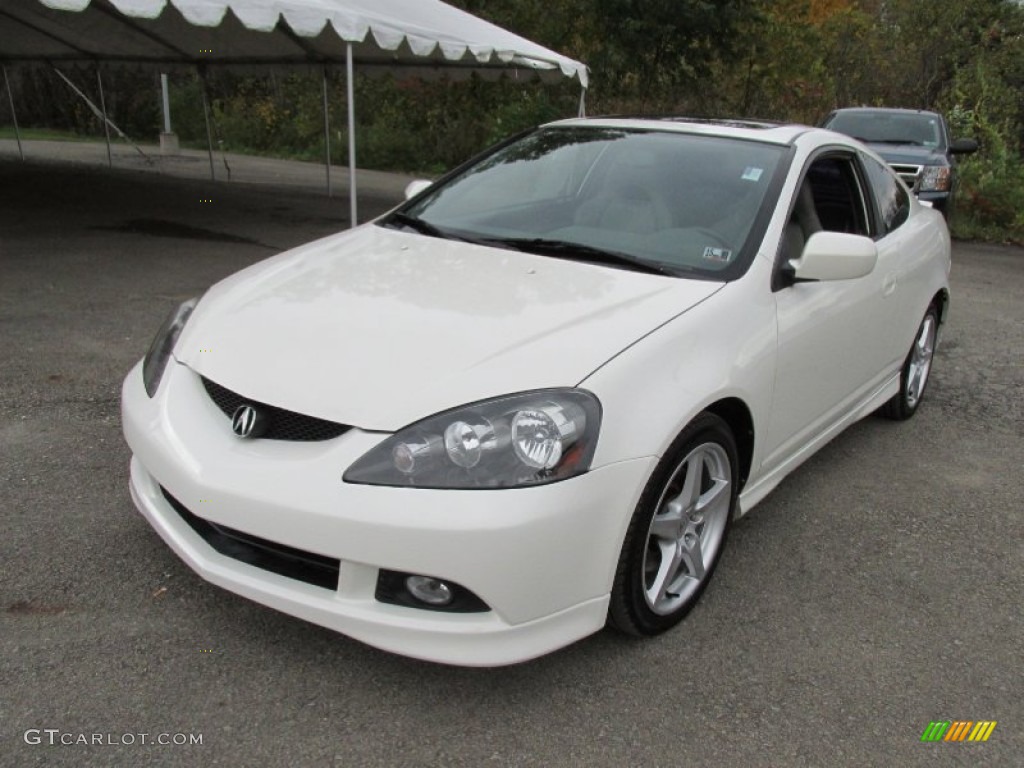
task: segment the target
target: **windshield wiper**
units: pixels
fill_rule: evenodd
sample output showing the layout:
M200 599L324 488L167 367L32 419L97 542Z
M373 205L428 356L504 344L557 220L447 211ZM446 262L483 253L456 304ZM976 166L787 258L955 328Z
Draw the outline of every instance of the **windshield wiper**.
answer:
M422 234L433 237L449 239L458 239L432 224L422 219L403 212L396 212L387 217L384 223L389 226L393 224L397 224L414 230Z
M584 261L630 269L637 271L674 277L680 277L679 271L622 253L573 242L540 238L488 238L478 241L484 244L502 247L509 247L528 252L570 260Z
M496 247L510 248L570 260L578 260L625 268L652 274L679 277L681 270L659 265L630 255L573 242L540 238L502 238L456 235L440 228L420 218L401 212L396 212L387 217L383 223L387 226L400 225L432 237L457 240Z

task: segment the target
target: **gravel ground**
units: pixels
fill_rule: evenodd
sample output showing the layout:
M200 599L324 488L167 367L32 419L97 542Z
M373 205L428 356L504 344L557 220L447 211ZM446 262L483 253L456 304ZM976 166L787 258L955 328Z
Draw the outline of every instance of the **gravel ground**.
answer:
M925 402L915 420L899 425L872 417L851 428L800 469L736 527L715 581L685 624L662 638L638 643L606 631L538 661L498 670L457 669L399 658L262 607L203 582L172 554L132 506L126 487L129 454L119 432L119 383L172 305L247 264L341 227L347 203L305 191L0 160L0 506L4 521L0 547L0 766L36 765L650 766L1020 766L1024 747L1024 621L1024 490L1015 482L1024 464L1024 249L956 244L952 312ZM985 744L920 743L923 728L939 719L996 720L999 725ZM50 729L136 744L67 745L26 744L25 729ZM390 208L406 180L383 181L360 202L367 216ZM141 734L201 734L202 745L141 745Z

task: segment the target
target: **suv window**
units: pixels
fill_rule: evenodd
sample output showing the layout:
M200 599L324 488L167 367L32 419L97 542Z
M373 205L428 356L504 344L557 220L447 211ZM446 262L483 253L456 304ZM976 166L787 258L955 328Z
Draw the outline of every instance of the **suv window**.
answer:
M868 177L878 202L882 228L879 237L893 231L904 223L909 216L910 206L909 195L893 171L887 166L868 156L864 156L863 160Z

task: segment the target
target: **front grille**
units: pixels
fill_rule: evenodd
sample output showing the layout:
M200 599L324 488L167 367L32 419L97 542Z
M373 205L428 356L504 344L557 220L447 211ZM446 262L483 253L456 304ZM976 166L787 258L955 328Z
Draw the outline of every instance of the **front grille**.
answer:
M923 166L910 164L891 164L892 169L899 175L911 190L915 190Z
M249 399L201 376L204 387L211 399L230 420L237 408L243 405L249 405L257 409L267 420L267 429L259 436L264 439L291 441L321 441L335 438L349 430L349 426L295 412Z
M204 541L220 554L262 569L315 586L334 591L337 587L340 565L339 560L273 542L224 526L213 523L196 516L161 486L162 494L176 512Z

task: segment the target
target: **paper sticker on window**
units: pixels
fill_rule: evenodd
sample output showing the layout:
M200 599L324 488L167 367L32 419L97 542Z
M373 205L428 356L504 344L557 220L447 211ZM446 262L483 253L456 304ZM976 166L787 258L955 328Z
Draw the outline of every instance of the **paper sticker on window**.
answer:
M726 248L707 246L703 252L703 259L709 261L720 263L728 263L731 259L732 255L732 251Z
M741 177L742 180L745 180L755 182L759 181L763 173L763 169L755 167L747 167Z

